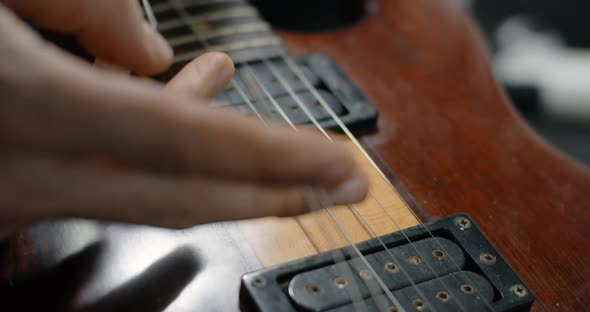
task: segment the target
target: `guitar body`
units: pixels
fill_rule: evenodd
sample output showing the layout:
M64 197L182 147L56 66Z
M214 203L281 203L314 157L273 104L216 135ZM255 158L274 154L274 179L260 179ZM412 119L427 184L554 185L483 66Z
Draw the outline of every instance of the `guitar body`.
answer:
M397 217L399 228L417 225L416 215L426 222L461 212L470 216L536 296L533 311L584 311L590 304L590 170L556 151L536 135L516 113L494 80L484 44L465 12L450 0L374 1L377 9L356 24L338 31L315 34L279 33L291 55L297 56L320 52L329 55L370 99L380 114L376 132L361 137L360 142L398 190L393 191L369 163L365 163L375 193ZM43 223L20 235L8 249L12 255L6 265L18 282L10 302L16 311L42 307L49 310L218 311L237 310L240 276L244 273L294 260L345 245L342 241L331 241L321 234L326 230L315 214L295 219L267 219L202 226L182 231L173 231L136 226L108 224L74 220ZM360 205L375 232L381 235L400 230L388 222L374 202ZM354 241L359 242L373 237L350 211L336 208L337 217L347 226Z

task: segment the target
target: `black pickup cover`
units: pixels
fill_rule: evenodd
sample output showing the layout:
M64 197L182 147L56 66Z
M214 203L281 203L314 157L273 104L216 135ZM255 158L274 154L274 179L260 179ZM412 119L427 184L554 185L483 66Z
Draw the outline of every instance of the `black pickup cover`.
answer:
M274 267L243 275L240 296L240 306L243 311L328 311L333 312L356 311L351 296L358 298L355 302L370 311L529 311L535 297L470 218L465 215L456 215L441 220L410 228L403 233L398 232L379 237L387 249L375 238L356 245L360 251L399 303L401 308L382 292L373 276L350 246ZM338 254L343 256L342 260L335 261Z
M306 77L312 84L345 125L355 134L369 132L375 130L378 113L374 107L356 86L328 56L320 54L312 54L297 60L297 64ZM245 113L253 113L243 96L244 93L256 108L257 104L249 89L242 79L242 72L246 70L245 66L248 66L269 92L294 124L311 124L311 120L304 112L278 79L272 75L268 67L261 61L251 61L246 65L242 62L236 62L236 73L234 77L235 82L243 93L241 93L231 84L216 98L217 104L237 109ZM286 80L289 85L309 109L312 115L322 127L338 131L340 130L336 122L328 113L281 57L272 57L268 59L276 68ZM157 78L162 81L167 81L187 63L177 63L166 73ZM282 123L280 115L274 109L272 113L277 115L275 119Z

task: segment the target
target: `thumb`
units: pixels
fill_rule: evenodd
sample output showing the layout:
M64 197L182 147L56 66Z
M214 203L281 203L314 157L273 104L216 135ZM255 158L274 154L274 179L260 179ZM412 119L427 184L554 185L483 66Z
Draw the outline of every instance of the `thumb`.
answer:
M95 56L114 65L120 66L141 74L154 74L165 70L171 63L173 56L173 51L162 36L144 20L142 10L137 0L87 0L83 1L75 0L50 1L40 0L9 0L4 2L17 13L31 18L37 22L51 29L76 35L87 50Z

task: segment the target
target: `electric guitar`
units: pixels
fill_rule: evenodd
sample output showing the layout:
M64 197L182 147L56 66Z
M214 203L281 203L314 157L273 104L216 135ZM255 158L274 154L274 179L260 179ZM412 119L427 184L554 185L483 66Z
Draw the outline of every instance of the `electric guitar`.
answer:
M371 190L366 200L360 204L334 208L319 195L309 190L309 202L317 206L313 213L292 218L272 218L206 225L180 231L78 220L62 220L38 224L1 247L8 256L3 262L0 310L10 311L386 311L585 311L590 305L590 170L553 149L533 132L517 114L495 82L481 38L462 8L452 0L329 0L322 1L152 0L149 13L175 50L175 62L170 71L154 78L166 82L185 64L207 50L226 51L236 62L236 76L217 100L218 109L237 109L266 121L315 129L331 140L336 133L345 138L370 178Z

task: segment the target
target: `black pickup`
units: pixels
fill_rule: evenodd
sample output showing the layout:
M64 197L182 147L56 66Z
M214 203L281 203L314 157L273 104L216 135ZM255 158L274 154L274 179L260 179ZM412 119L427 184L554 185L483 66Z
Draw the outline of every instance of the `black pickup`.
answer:
M378 113L376 109L357 87L328 56L320 54L312 54L299 59L296 62L299 68L306 78L313 86L346 126L355 134L369 132L375 129ZM261 61L253 61L247 62L236 62L236 73L234 77L235 84L230 84L220 95L216 97L217 105L237 109L245 113L253 113L246 100L257 106L255 98L242 78L246 66L254 73L292 122L298 125L311 123L310 119L277 78L273 76L268 67ZM324 128L337 131L341 130L335 121L306 87L301 80L287 65L282 57L276 56L267 58L285 78L288 84L309 109L313 117ZM181 62L174 65L169 71L157 78L162 81L167 81L188 62ZM276 119L282 122L278 112L273 109L270 113L276 115Z
M357 244L358 249L367 262L362 261L354 249L347 247L283 265L243 275L240 296L241 309L245 311L323 311L340 312L361 310L386 312L405 311L529 311L534 299L532 293L468 216L457 215L428 223ZM387 286L389 294L384 291L377 279Z

